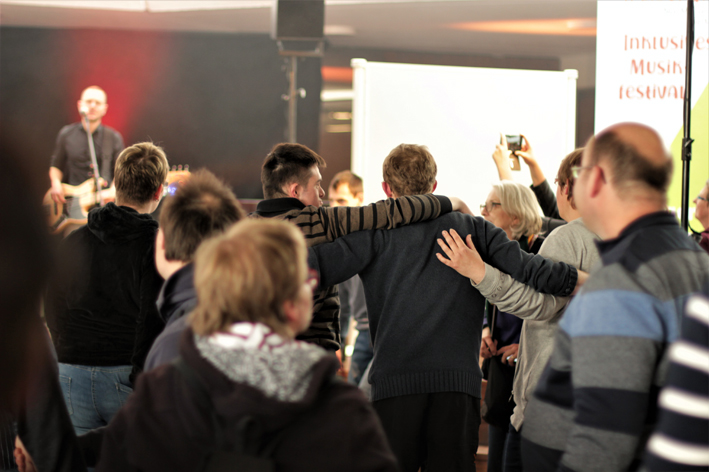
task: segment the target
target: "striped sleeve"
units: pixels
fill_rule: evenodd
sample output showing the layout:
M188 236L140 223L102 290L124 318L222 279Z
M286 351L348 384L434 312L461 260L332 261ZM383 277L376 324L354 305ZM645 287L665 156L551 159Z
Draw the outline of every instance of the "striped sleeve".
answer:
M322 219L322 228L326 242L331 242L337 238L357 231L377 229L391 229L436 218L441 215L451 211L451 204L448 198L429 194L423 195L408 196L380 201L363 207L338 207L320 208L319 212Z
M644 458L644 465L648 471L709 471L709 299L697 296L688 301L683 321L682 335L672 346L669 351L670 364L667 384L659 396L660 418L658 426L648 443Z

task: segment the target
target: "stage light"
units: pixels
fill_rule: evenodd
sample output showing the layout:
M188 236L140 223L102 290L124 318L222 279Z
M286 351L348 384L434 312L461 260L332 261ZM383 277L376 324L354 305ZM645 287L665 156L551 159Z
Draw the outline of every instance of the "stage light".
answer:
M449 28L474 31L520 34L553 35L584 36L596 36L596 20L592 18L569 18L567 19L553 19L519 20L455 23L449 25Z

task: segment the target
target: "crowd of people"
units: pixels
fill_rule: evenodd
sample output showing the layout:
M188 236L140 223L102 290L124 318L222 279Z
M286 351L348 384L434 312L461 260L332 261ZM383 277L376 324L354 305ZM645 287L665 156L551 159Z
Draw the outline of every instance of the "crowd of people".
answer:
M401 144L388 153L382 167L384 199L364 206L361 179L348 171L338 173L328 187L330 204L325 206L321 172L326 160L304 145L278 143L264 158L261 175L264 198L248 216L230 188L205 168L194 172L173 191L167 192L168 155L149 141L124 148L120 134L100 123L108 107L104 90L87 87L77 105L83 119L61 130L50 165L51 198L66 204L65 188L91 178L115 191L115 201L90 210L87 221L57 244L58 272L33 257L3 290L14 315L2 323L33 342L8 344L24 369L8 370L0 411L0 469L27 471L225 471L475 471L481 423L489 423L488 472L709 470L709 180L695 200L696 216L706 229L696 240L682 230L666 206L673 162L656 131L638 123L621 123L603 131L559 161L555 193L543 174L528 139L514 157L522 158L532 173L532 188L513 181L505 139L492 153L499 175L477 217L461 199L436 195L437 163L424 145ZM36 208L24 213L32 232L2 257L36 254L51 258ZM341 377L348 325L357 331L347 379ZM91 166L91 139L101 164Z

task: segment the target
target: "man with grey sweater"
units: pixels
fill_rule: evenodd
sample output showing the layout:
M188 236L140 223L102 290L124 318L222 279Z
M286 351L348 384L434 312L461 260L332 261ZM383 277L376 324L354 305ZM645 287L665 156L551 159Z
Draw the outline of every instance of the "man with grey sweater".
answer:
M570 304L556 331L552 353L525 411L522 433L522 453L525 471L637 471L646 441L657 419L659 390L664 385L667 366L667 347L678 335L681 318L687 299L709 284L709 257L678 225L675 216L666 211L668 189L672 172L672 160L657 133L646 125L623 123L608 128L592 138L584 150L581 165L573 169L575 180L574 197L585 224L602 239L598 244L601 263L595 266L583 288Z
M443 216L436 220L394 230L359 232L311 249L311 266L319 269L323 286L336 284L358 273L363 281L370 321L370 332L375 347L370 376L373 405L381 420L392 448L404 472L415 472L421 467L429 470L464 471L474 470L480 420L480 402L481 374L478 364L484 304L484 298L464 279L435 260L437 249L435 240L443 230L454 228L472 236L481 249L484 259L521 281L532 283L538 289L567 297L575 288L578 273L573 267L523 253L516 242L509 240L503 231L481 218L456 213ZM426 147L401 144L391 152L384 162L384 191L390 196L428 194L435 189L436 164Z

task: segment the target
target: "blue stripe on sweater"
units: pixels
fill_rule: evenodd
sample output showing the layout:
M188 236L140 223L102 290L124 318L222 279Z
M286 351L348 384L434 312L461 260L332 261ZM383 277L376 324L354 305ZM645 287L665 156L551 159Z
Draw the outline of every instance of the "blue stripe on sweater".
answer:
M601 290L577 296L571 303L559 325L570 337L591 336L617 336L640 337L663 343L673 341L678 336L679 322L678 307L683 305L684 297L680 300L671 300L663 302L648 294L623 290Z

